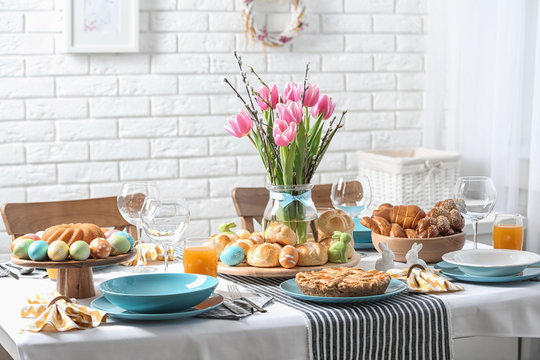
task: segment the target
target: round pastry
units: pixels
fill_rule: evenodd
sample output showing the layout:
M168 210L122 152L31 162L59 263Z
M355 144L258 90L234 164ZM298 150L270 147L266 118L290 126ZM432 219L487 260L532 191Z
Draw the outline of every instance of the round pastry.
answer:
M293 245L293 246L297 244L297 236L295 232L289 227L283 224L276 222L274 222L267 227L264 233L265 241L271 243L278 243L282 245Z
M92 240L90 244L90 248L91 256L96 259L98 259L107 258L110 254L112 249L110 244L107 239L103 238L97 238L93 240Z
M447 200L440 201L435 204L435 207L444 209L445 210L449 212L452 210L456 209L457 211L457 207L454 200L452 199L445 199Z
M342 210L338 209L330 209L321 214L315 222L317 228L319 233L319 238L323 238L327 236L332 236L334 233L334 231L338 231L347 233L352 234L354 230L355 225L353 220L347 213Z
M422 232L419 232L419 238L431 238L440 236L440 234L436 225L431 225L427 227L427 229Z
M260 233L255 234L255 233L248 238L256 244L261 244L265 242L263 235Z
M326 264L328 261L328 249L326 245L320 243L310 242L306 242L308 243L301 244L296 247L299 253L299 259L297 265L302 266L314 266Z
M460 232L463 228L465 224L464 218L463 217L459 212L457 209L452 209L449 214L448 218L450 222L452 229L456 232Z
M265 243L252 247L251 249L247 254L247 263L252 266L259 267L275 267L280 265L279 259L279 255L282 247L275 243Z
M240 229L240 230L236 232L236 233L240 239L247 239L249 238L251 234L248 230L244 229Z
M81 240L89 244L94 239L98 237L105 237L105 235L100 227L94 224L78 223L76 224L65 224L53 226L46 230L42 237L43 240L50 244L55 241L59 240L64 242L68 245L70 245L76 241Z
M231 239L227 234L221 233L222 234L218 234L212 235L212 238L214 238L216 245L217 254L218 258L223 250L231 241Z
M437 226L439 233L443 236L447 235L451 235L453 232L448 217L444 216L439 216L436 218L437 222Z
M227 248L233 246L238 246L242 248L246 254L247 254L250 249L255 245L250 239L239 239L229 243L225 248Z
M286 245L283 249L282 248L279 254L279 263L280 263L282 267L289 269L295 267L298 262L299 256L299 254L296 248L290 245Z
M324 245L329 249L334 243L339 241L339 239L330 238L326 238L318 242ZM347 257L349 260L353 256L355 252L354 245L354 239L348 243L348 248Z
M435 226L437 225L437 221L435 218L431 217L425 217L418 222L418 225L417 230L418 234L425 232L430 226Z
M435 207L429 211L426 215L426 217L432 217L436 218L440 216L448 217L449 215L449 211L448 211L443 208Z

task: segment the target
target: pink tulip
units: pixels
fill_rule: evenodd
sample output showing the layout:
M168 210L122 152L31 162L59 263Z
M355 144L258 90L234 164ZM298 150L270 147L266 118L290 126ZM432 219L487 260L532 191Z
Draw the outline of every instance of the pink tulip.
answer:
M292 82L288 82L290 83L287 83L282 93L282 102L286 103L289 100L296 101L300 101L302 97L302 92L301 90L296 83Z
M261 86L258 90L259 95L256 100L260 108L264 111L268 109L269 105L274 109L276 108L276 105L279 101L279 93L276 85L274 84L269 90L267 86Z
M277 119L274 124L273 131L274 140L276 145L284 147L288 145L293 142L296 136L296 129L297 125L293 122L289 123L279 119Z
M246 110L242 110L237 115L229 117L228 122L229 126L225 126L225 130L234 136L239 138L249 134L253 126L253 121L249 114Z
M280 119L288 124L291 123L300 124L303 116L302 111L302 106L300 102L288 100L286 104L280 103L276 106L278 114Z
M313 108L312 106L312 114L315 118L316 117L322 114L323 119L326 120L333 114L336 105L331 97L327 96L328 95L324 95L319 98L319 99L317 103Z
M314 85L309 83L305 84L307 85L306 90L304 95L303 106L312 107L317 104L317 103L319 99L319 89L318 85ZM299 86L302 92L303 92L303 84L299 84Z

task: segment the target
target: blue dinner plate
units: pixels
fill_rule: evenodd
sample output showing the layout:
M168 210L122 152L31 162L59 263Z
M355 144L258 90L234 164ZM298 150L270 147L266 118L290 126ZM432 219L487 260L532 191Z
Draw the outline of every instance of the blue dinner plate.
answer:
M109 316L123 319L138 320L143 320L147 321L152 320L168 320L193 317L213 309L221 305L223 301L223 297L221 295L215 294L196 306L183 311L170 313L139 313L126 310L119 307L111 303L103 296L96 299L91 302L90 307L107 312Z
M489 276L476 276L470 275L465 273L456 266L445 261L442 261L434 265L435 269L440 269L443 274L458 280L469 282L490 283L494 283L513 282L526 280L534 278L540 275L540 268L528 268L524 269L522 273L516 275L495 277Z
M396 295L407 289L407 286L401 281L395 279L391 279L390 283L385 293L379 295L352 297L326 297L304 295L297 285L294 278L285 281L280 284L280 287L282 291L291 296L302 300L325 303L348 303L369 302L379 300Z

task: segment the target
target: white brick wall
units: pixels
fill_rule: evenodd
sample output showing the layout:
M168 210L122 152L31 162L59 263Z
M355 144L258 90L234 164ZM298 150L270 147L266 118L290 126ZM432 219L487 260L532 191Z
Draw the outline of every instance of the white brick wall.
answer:
M354 172L358 167L354 151L358 149L420 145L424 85L426 0L307 0L306 29L294 42L281 48L265 48L251 40L246 44L242 14L243 0L141 0L140 29L141 33L140 54L64 54L62 0L2 0L0 4L0 202L41 201L115 195L123 181L155 179L165 195L186 197L192 209L193 219L189 234L204 235L211 232L225 219L236 219L229 193L234 186L260 186L266 183L262 165L247 139L239 140L228 135L223 129L226 118L242 107L223 82L225 75L235 84L241 83L231 51L237 48L243 54L245 63L251 65L269 82L301 81L306 61L311 62L312 80L319 83L322 90L335 98L339 109L349 109L345 126L330 149L314 181L330 182L341 172ZM258 1L258 19L267 22L270 29L278 28L288 20L288 1ZM6 252L8 239L0 224L0 252Z

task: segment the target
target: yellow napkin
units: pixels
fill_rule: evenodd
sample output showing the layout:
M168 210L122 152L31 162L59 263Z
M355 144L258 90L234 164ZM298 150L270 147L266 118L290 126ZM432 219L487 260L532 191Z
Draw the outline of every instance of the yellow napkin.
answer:
M23 331L37 332L42 331L57 331L62 332L74 329L79 329L94 328L107 321L107 313L81 305L64 296L56 296L51 298L47 298L37 295L32 299L27 299L28 304L21 309L21 318L36 318L23 329Z
M137 265L140 254L138 253L142 251L142 256L144 265L146 266L148 260L153 261L164 261L164 251L161 245L158 244L146 243L135 245L135 247L137 250L137 256L126 262L122 263L123 265L132 266ZM174 252L174 248L170 247L168 253L168 260L171 261L176 260L176 256Z
M451 292L464 290L464 288L458 285L456 285L444 278L438 275L440 270L427 268L426 270L414 267L412 270L408 278L407 275L410 268L402 269L389 269L387 272L391 277L402 281L406 283L408 288L409 292L420 293L447 292Z

